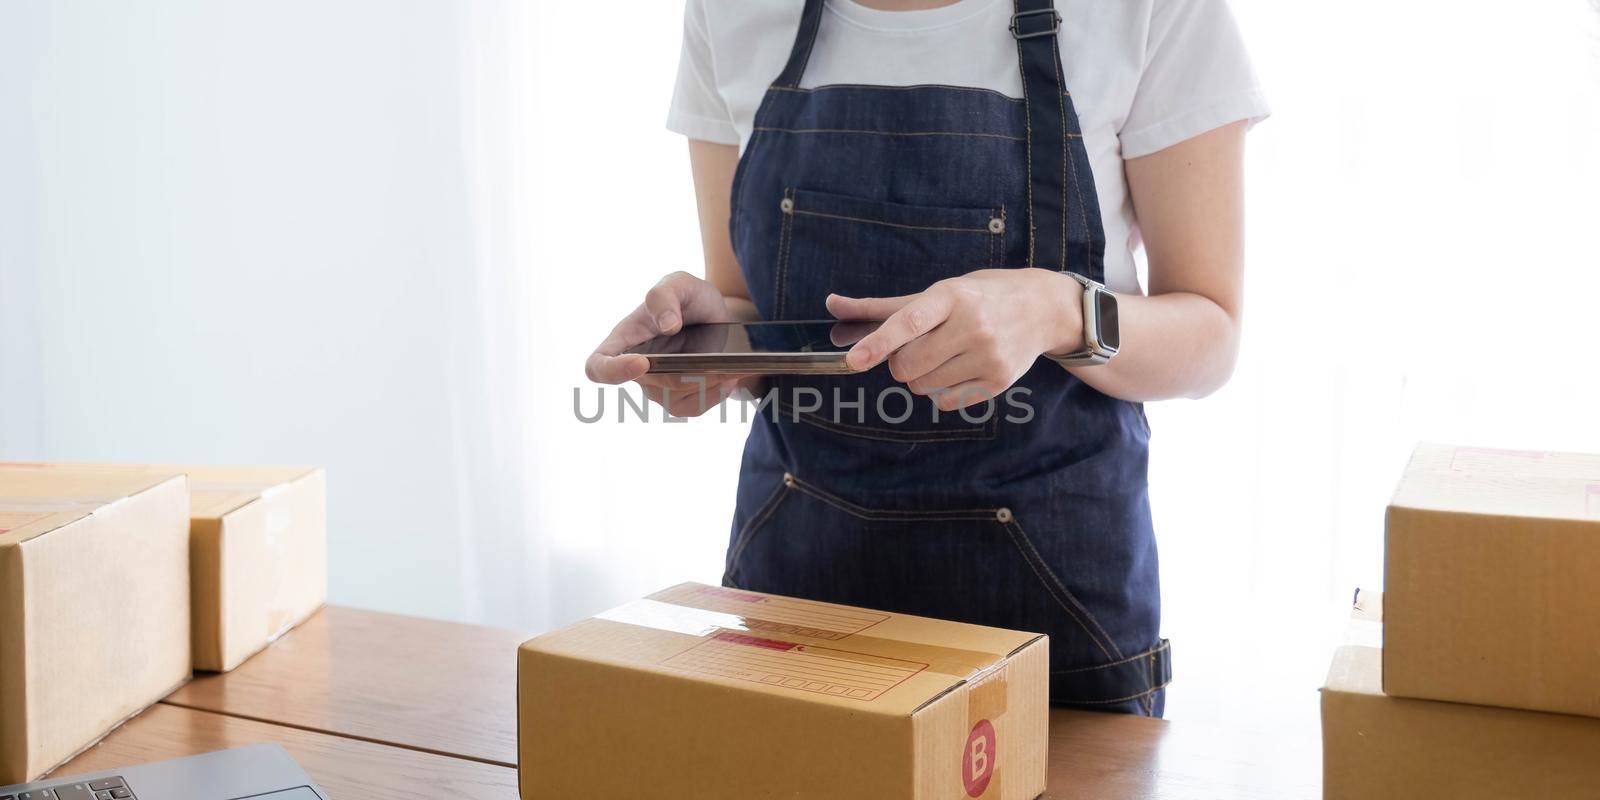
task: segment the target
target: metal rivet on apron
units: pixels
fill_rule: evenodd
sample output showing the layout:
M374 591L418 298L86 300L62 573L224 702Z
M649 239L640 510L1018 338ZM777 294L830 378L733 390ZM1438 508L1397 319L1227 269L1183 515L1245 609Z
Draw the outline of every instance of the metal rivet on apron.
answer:
M789 473L785 473L783 477L783 482L786 488L792 488L796 485L796 480L793 475Z
M1005 223L1004 219L997 217L990 219L988 226L988 230L993 234L1002 234L1005 230Z
M782 213L788 214L793 212L794 208L794 202L792 198L785 197L780 202L780 209Z
M996 517L997 521L1003 524L1012 522L1013 518L1013 515L1010 509L1002 507L996 511Z

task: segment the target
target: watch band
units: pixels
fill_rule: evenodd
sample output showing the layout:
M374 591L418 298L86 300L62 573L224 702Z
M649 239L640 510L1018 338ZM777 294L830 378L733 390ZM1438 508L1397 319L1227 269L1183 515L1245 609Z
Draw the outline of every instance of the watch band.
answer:
M1098 316L1097 294L1109 293L1104 285L1078 273L1063 270L1062 273L1078 282L1084 288L1081 295L1083 330L1083 346L1080 350L1062 355L1044 353L1045 357L1059 364L1070 366L1097 365L1107 363L1116 354L1115 350L1105 348L1101 345L1100 324Z

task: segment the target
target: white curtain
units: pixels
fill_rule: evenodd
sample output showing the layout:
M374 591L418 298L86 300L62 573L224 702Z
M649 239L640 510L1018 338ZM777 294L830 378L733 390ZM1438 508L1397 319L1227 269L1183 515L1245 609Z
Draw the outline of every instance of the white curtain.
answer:
M582 378L583 356L661 273L701 263L684 143L661 128L679 47L680 3L605 4L498 0L206 3L190 0L102 2L0 5L0 458L318 462L330 466L333 601L542 631L675 581L719 578L744 427L732 422L618 423L613 395L604 421L586 425L574 414L574 389L591 413L597 397ZM1287 724L1314 737L1315 697L1351 590L1381 585L1382 507L1412 443L1424 439L1506 447L1600 451L1600 329L1592 312L1600 292L1600 11L1584 0L1520 3L1361 0L1336 7L1234 0L1276 115L1250 135L1248 308L1243 358L1232 384L1208 400L1153 405L1152 493L1162 547L1166 627L1178 653L1170 716L1226 720L1244 703L1256 724Z

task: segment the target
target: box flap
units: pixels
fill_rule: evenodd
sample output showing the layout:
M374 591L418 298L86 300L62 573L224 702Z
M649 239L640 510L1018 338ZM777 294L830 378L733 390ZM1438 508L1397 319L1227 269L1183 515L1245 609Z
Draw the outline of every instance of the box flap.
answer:
M1323 690L1325 692L1378 696L1382 696L1382 650L1375 647L1352 645L1337 647Z
M786 695L871 713L909 716L945 691L992 669L1039 635L689 583L679 585L528 642L524 649L609 663L757 692Z
M169 468L187 473L190 479L191 495L191 517L203 519L220 518L270 491L306 477L319 469L303 467L248 467L183 466Z
M1390 504L1395 507L1489 515L1503 515L1600 521L1600 456L1574 454L1461 447L1423 443L1416 448Z
M321 468L298 466L282 467L182 465L96 464L66 464L27 462L0 462L0 475L9 470L45 470L59 474L64 471L79 473L127 473L161 476L183 473L189 475L191 518L219 519L276 487L291 483L318 472ZM7 528L4 518L0 518L0 528Z
M176 475L174 471L115 471L70 465L0 462L0 546L24 542L89 515L100 509L171 479Z

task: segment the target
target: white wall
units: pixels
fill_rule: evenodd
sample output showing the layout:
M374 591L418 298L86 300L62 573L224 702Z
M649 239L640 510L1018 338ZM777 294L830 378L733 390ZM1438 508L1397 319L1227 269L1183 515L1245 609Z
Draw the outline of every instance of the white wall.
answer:
M333 600L443 616L488 616L490 604L518 605L523 585L511 568L524 558L520 440L512 457L498 451L489 375L503 368L485 342L516 337L479 294L497 276L476 232L472 113L473 58L486 26L461 3L379 1L230 3L105 1L0 5L0 227L0 454L8 458L318 463L330 468Z
M579 424L570 411L584 355L659 274L700 261L682 142L661 129L677 51L679 4L640 1L618 5L484 0L211 3L105 1L0 5L0 456L18 458L322 462L331 469L334 601L542 630L673 581L718 578L743 428L706 419L683 425ZM1178 653L1171 716L1231 720L1248 704L1251 719L1315 734L1316 693L1351 589L1381 582L1381 509L1406 453L1418 438L1497 446L1600 451L1597 299L1600 295L1600 13L1585 0L1525 4L1360 0L1337 7L1235 0L1276 115L1251 134L1249 307L1243 358L1235 381L1209 400L1155 405L1152 488L1163 555L1166 626Z

